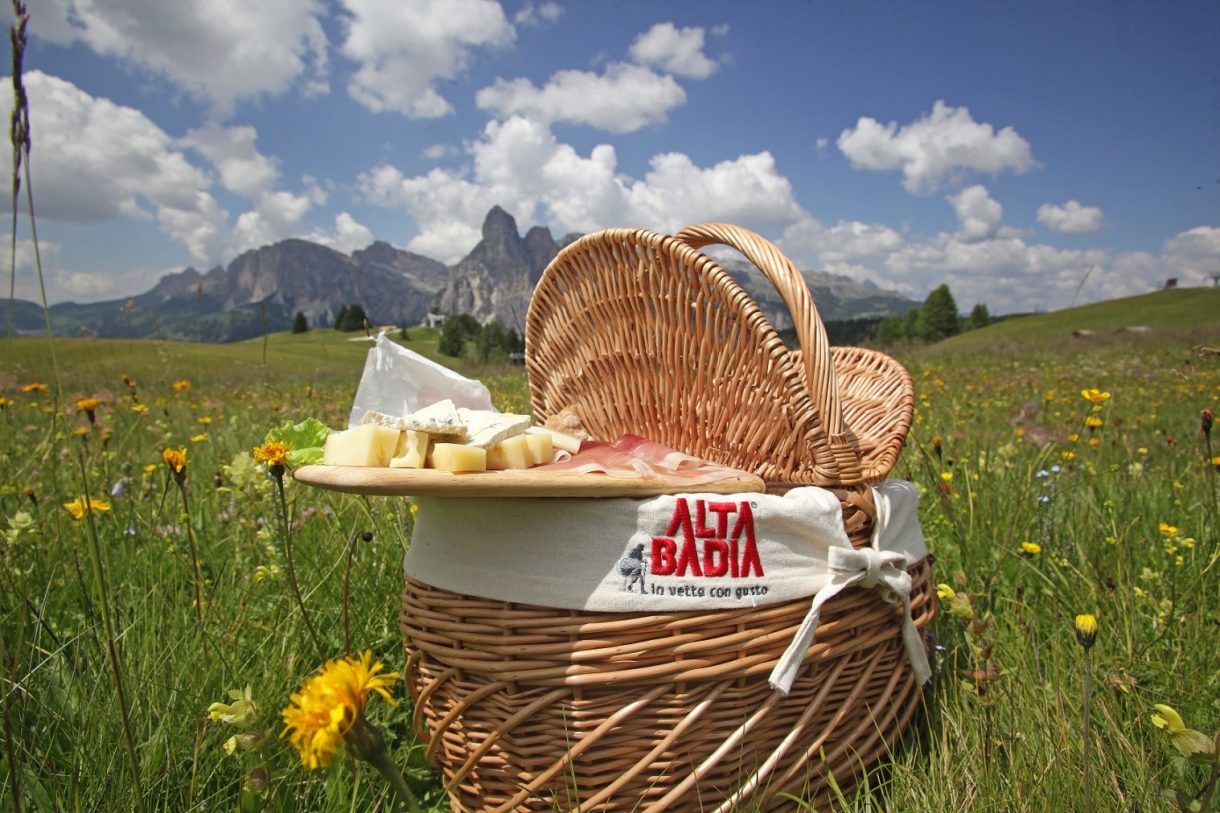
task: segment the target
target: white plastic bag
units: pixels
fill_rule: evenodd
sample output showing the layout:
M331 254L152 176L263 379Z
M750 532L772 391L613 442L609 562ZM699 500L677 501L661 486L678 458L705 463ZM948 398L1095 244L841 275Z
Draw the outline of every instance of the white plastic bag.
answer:
M394 416L405 416L423 407L447 398L452 400L456 406L480 410L493 410L490 392L481 382L470 379L393 342L382 332L369 352L349 417L349 427L356 425L365 412L372 410Z

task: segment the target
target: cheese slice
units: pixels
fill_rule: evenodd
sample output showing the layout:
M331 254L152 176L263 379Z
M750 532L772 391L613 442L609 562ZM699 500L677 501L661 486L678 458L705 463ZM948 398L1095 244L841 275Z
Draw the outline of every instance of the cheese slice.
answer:
M527 434L516 436L524 439L528 448L531 465L539 465L552 462L553 454L553 445L551 436L547 434Z
M523 433L531 424L531 417L525 415L459 408L458 413L466 428L467 434L465 444L486 449L510 437Z

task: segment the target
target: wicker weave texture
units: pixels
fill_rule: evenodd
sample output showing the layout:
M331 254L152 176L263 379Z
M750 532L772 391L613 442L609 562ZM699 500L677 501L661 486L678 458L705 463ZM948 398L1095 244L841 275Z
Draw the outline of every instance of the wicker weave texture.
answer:
M768 676L809 610L809 600L721 612L609 614L559 610L464 596L407 580L401 619L417 725L444 773L454 810L731 810L740 804L791 809L782 792L818 800L828 791L828 776L845 789L899 737L921 699L901 641L901 610L870 591L850 588L825 605L816 635L789 696L770 690ZM805 483L835 489L853 546L869 545L876 515L867 483L884 479L896 461L910 426L914 400L911 378L892 358L869 350L831 347L803 278L777 248L751 231L713 223L668 236L637 229L615 229L584 237L564 249L545 271L534 293L526 325L527 368L536 419L573 411L593 436L610 439L629 432L762 476L774 492ZM790 352L750 297L698 247L722 243L739 249L774 284L793 315L801 350ZM936 612L930 569L923 561L913 566L912 616L921 631Z
M511 604L455 594L408 580L402 618L419 732L430 742L430 756L442 766L454 810L713 810L747 800L783 807L782 791L816 799L826 793L830 774L841 787L852 786L861 767L879 758L905 727L917 705L919 695L900 640L900 609L858 589L828 603L807 661L787 698L770 690L766 678L808 611L808 601L718 613L594 614ZM929 622L934 606L926 563L912 569L916 587L912 613L920 630Z

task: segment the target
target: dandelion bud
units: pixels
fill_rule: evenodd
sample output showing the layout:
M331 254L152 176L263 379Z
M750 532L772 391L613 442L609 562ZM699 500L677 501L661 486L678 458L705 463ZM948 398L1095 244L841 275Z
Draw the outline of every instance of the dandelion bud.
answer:
M1087 652L1094 644L1098 628L1098 623L1096 617L1092 614L1080 614L1075 617L1075 631L1078 642Z
M1201 411L1200 427L1203 434L1209 439L1214 420L1214 411L1210 408L1206 408Z
M263 768L256 768L247 775L245 782L246 788L253 793L257 794L261 794L265 792L269 786L270 781L267 770Z

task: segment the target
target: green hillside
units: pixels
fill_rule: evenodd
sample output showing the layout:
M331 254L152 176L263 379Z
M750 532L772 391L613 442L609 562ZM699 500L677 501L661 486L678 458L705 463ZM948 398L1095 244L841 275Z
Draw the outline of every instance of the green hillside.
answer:
M1160 291L1139 296L1101 302L1058 311L1013 318L951 338L936 345L931 352L980 352L988 350L1003 351L1075 341L1083 352L1092 345L1147 338L1149 334L1131 328L1149 328L1154 336L1171 334L1178 338L1199 343L1220 341L1220 288L1191 288ZM1092 330L1093 336L1076 338L1073 333Z

